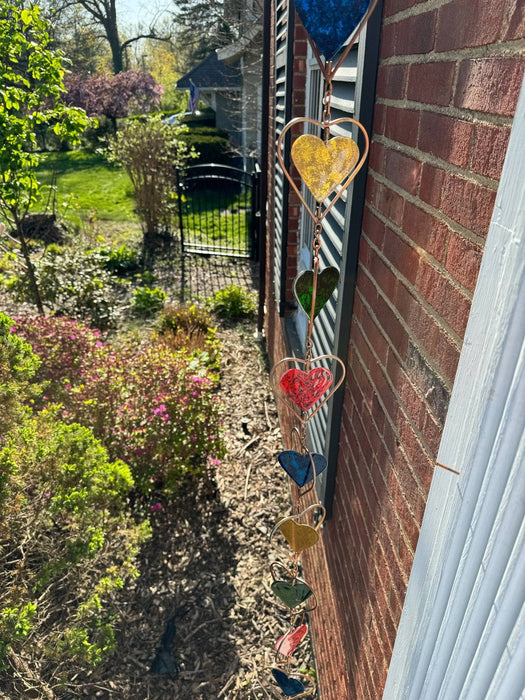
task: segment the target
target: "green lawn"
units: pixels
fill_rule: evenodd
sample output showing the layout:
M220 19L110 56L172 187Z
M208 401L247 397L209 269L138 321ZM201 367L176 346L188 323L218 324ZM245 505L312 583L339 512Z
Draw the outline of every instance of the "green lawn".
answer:
M59 213L73 220L87 220L93 212L98 221L138 222L134 210L133 188L128 176L122 168L108 163L102 155L82 150L46 154L38 169L38 178L44 185L52 184L55 170L58 195ZM70 207L64 207L63 203L71 200ZM43 204L39 204L35 209L41 209Z

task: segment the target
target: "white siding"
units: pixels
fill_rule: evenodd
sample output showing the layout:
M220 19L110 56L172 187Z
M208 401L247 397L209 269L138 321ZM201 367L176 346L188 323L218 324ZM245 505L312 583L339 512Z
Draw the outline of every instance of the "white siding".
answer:
M524 526L525 498L525 92L522 88L473 303L437 461L461 472L459 477L437 467L434 475L383 698L390 700L517 700L525 695L525 535Z

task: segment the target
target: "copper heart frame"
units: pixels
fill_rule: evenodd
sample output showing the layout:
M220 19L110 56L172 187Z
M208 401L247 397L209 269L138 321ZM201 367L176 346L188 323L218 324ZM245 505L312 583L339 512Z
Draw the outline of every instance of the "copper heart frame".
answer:
M327 215L361 169L368 155L369 149L369 137L363 125L358 121L349 117L341 118L326 123L306 117L296 117L286 124L279 137L277 144L277 155L281 169L310 216L315 221L322 221ZM318 126L325 131L336 125L343 123L351 123L357 125L363 135L365 142L365 147L360 160L347 177L340 185L340 189L320 215L318 216L311 210L296 183L285 166L282 155L282 146L284 138L290 129L300 123L310 123Z
M306 526L311 528L317 532L321 527L326 517L326 508L320 503L314 503L299 513L286 516L279 520L271 531L269 538L270 544L277 531L283 523L289 520L293 520L294 522L306 515L309 511L313 511L317 510L321 511L322 515L314 526L306 525Z
M344 363L341 359L334 355L323 355L318 357L307 360L301 358L293 357L284 358L275 364L270 373L270 382L275 395L280 395L285 398L289 399L278 383L275 383L275 378L278 370L283 364L297 363L305 366L308 372L311 364L315 364L327 359L335 361L339 366L341 370L341 376L335 385L333 385L329 392L318 404L310 413L307 411L298 411L293 401L290 401L291 406L294 413L303 425L314 416L328 401L342 384L344 380L346 372L346 368Z
M293 448L294 444L294 436L297 436L299 449L299 452L303 452L304 454L308 454L312 470L312 478L305 488L297 485L297 496L299 499L316 488L317 478L316 467L313 456L313 453L308 450L305 444L302 443L301 438L301 433L298 427L294 426L290 432L290 443Z

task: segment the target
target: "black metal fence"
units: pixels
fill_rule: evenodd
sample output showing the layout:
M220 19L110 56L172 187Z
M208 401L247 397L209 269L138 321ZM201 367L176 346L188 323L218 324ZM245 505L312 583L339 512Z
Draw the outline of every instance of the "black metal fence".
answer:
M183 253L196 253L206 255L218 255L256 260L258 253L259 229L259 191L260 171L249 172L232 166L217 164L202 164L188 167L177 173L178 207L179 225Z

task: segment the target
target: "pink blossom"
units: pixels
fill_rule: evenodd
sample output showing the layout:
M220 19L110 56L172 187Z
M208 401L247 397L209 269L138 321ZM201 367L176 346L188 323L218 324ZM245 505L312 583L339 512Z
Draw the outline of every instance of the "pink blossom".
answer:
M150 510L154 512L162 509L162 505L159 501L155 504L150 506Z

